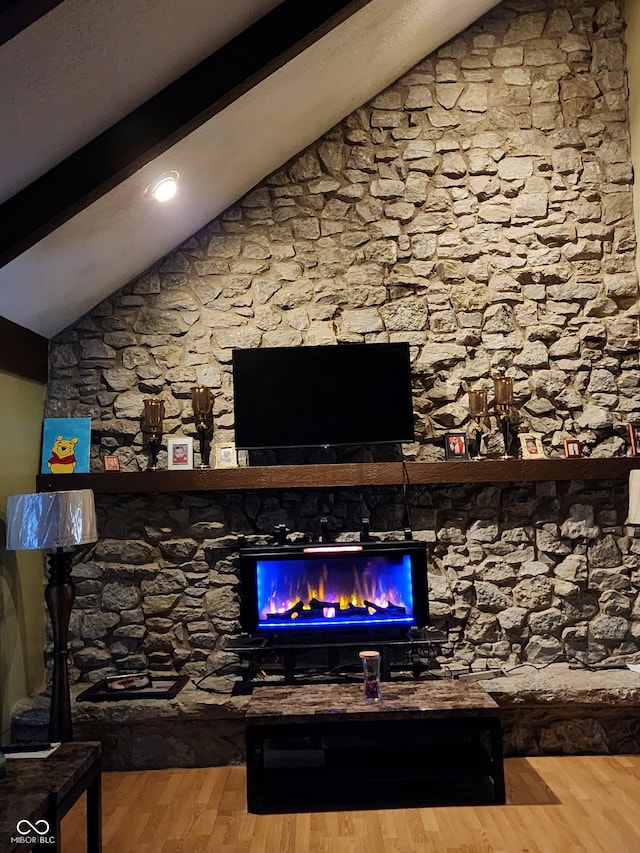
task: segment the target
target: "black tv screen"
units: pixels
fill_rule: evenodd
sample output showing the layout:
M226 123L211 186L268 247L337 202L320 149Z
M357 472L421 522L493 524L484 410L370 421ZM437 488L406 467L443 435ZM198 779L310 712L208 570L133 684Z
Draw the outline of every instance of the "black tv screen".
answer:
M273 348L239 349L233 351L233 369L236 448L248 450L299 447L316 447L408 442L414 439L409 343L384 343L380 344L351 344Z

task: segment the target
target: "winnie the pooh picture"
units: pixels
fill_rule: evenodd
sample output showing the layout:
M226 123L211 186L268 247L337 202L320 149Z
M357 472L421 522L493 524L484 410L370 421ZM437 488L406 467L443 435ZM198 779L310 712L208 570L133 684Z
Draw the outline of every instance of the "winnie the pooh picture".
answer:
M89 469L90 445L91 437L90 418L45 418L43 428L41 467L41 474L56 474L88 473Z
M58 435L51 449L52 454L47 463L50 470L53 474L73 473L77 462L75 454L75 447L79 440L77 437L67 439L60 435Z

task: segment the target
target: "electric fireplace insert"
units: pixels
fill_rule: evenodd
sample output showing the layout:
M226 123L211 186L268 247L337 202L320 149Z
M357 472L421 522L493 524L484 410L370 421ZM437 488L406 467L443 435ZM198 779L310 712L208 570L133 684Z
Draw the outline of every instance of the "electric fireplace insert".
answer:
M429 618L426 543L411 540L388 542L371 542L286 544L257 547L240 547L241 617L242 631L252 636L302 638L363 634L398 634L426 626Z

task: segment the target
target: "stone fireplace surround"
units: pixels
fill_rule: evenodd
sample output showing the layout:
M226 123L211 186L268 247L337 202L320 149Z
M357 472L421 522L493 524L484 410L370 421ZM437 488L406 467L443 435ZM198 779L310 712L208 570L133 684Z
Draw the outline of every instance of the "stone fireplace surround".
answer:
M636 656L640 606L637 593L640 541L630 536L624 524L627 508L627 489L625 481L568 481L561 482L411 486L407 493L415 538L429 541L428 577L431 624L448 635L438 661L452 670L531 663L537 665L574 657L590 664ZM390 487L338 489L140 495L96 496L100 541L86 551L74 567L77 595L71 621L72 680L95 681L109 674L147 669L199 677L233 662L223 648L225 638L239 633L238 533L250 544L266 544L272 537L254 530L285 523L300 539L307 530L317 537L321 517L327 517L336 540L356 539L361 517L371 518L373 535L401 540L405 506L401 489Z
M165 434L193 434L189 387L199 382L214 389L216 441L234 438L230 356L232 347L325 344L347 341L407 340L411 344L417 441L403 449L407 458L430 463L444 459L444 432L465 425L467 387L491 387L490 376L504 372L513 377L521 428L542 433L546 453L558 457L565 438L579 438L586 454L603 459L628 454L627 421L640 420L638 311L622 2L530 1L502 4L351 115L160 262L52 341L46 415L92 418L92 470L101 471L101 454L118 452L123 472L142 470L147 462L140 425L143 397L162 396L166 405ZM408 492L415 536L436 535L430 562L431 615L449 636L440 661L449 667L544 665L562 656L595 663L637 656L640 631L640 545L625 529L627 490L623 481L582 481L415 485ZM402 487L378 486L97 496L101 541L81 555L74 569L78 594L71 622L72 675L82 685L114 672L141 669L198 676L230 662L221 641L238 630L235 548L239 533L263 542L277 524L317 534L320 517L327 516L334 534L346 536L369 516L373 533L400 535L406 522ZM316 461L312 455L292 452L257 460L271 463ZM374 457L359 448L337 460L366 464ZM498 453L500 436L493 423L487 448Z
M543 669L523 668L506 676L479 682L500 706L505 757L554 754L640 754L640 675L628 670L611 670L599 672L572 670L565 664L553 664ZM173 700L148 700L89 703L72 701L75 739L101 741L104 767L111 770L150 769L241 764L244 760L244 716L249 696L231 696L224 679L213 679L208 684L221 693L207 694L188 684ZM14 740L42 740L46 738L48 715L48 697L41 696L20 702L14 710L12 736ZM74 698L80 691L80 684L73 688ZM291 690L304 689L294 685Z
M233 347L406 340L411 344L416 443L404 446L404 457L427 463L444 459L444 432L466 425L466 388L491 386L491 375L505 371L513 377L521 429L541 432L546 453L559 457L565 437L581 439L585 454L600 459L628 454L627 421L640 420L635 249L621 2L534 1L523 4L504 3L350 116L175 251L52 341L46 415L92 418L92 470L101 471L101 454L118 453L123 472L145 469L147 457L139 422L145 396L165 399L165 435L194 434L189 388L198 382L214 388L215 441L234 438L230 360ZM432 617L449 632L448 660L547 663L561 653L585 655L590 663L636 652L640 628L640 553L626 531L626 486L620 481L415 485L408 494L414 531L436 531L430 567ZM152 495L98 495L100 541L75 568L78 595L71 624L74 677L91 682L114 670L142 669L198 675L219 665L221 637L237 630L235 543L241 533L259 542L278 525L316 535L323 515L336 535L358 530L363 516L382 535L401 535L406 522L401 487L270 489ZM256 457L251 464L319 461L320 454L290 451ZM367 464L374 457L369 449L355 448L323 458ZM501 438L493 421L487 449L499 453Z

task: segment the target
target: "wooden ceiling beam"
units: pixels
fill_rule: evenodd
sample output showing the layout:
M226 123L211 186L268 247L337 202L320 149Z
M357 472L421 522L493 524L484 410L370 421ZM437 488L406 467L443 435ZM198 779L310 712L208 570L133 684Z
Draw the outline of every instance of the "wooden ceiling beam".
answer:
M0 46L4 44L60 4L63 0L0 0Z
M5 318L0 315L0 338L2 342L0 349L0 369L24 378L46 384L48 380L48 339Z
M5 265L192 132L372 0L285 0L280 5L138 108L1 205L0 266Z

